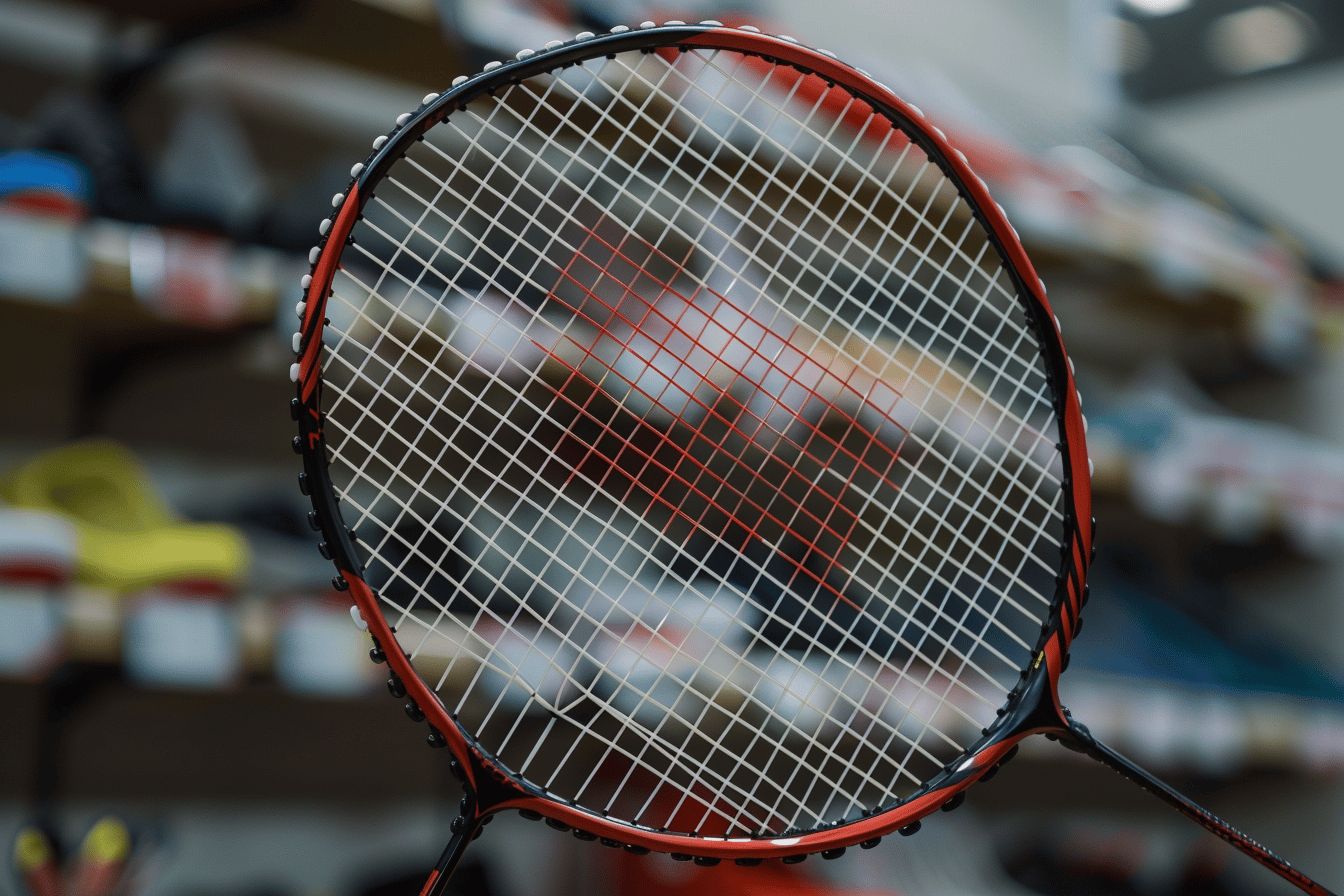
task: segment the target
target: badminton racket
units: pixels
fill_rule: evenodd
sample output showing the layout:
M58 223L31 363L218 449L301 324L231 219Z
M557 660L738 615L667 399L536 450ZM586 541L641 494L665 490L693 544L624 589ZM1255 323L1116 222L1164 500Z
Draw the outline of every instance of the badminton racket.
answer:
M397 697L465 785L459 819L424 893L440 893L467 845L499 811L512 810L608 846L706 863L830 857L914 830L928 813L953 807L1033 734L1047 734L1106 764L1308 893L1329 893L1286 861L1097 741L1061 704L1057 686L1081 623L1094 536L1085 419L1056 317L1014 230L965 159L915 106L831 54L745 27L670 22L555 42L461 79L400 117L331 203L297 310L294 416L312 522Z

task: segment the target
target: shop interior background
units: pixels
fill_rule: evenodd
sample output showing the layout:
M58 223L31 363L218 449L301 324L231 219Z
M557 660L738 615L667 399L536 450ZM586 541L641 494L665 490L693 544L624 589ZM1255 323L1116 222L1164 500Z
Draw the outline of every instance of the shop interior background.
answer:
M522 47L646 18L751 22L837 51L914 100L962 146L1022 234L1063 322L1087 404L1099 502L1100 566L1063 697L1095 731L1328 883L1344 881L1344 344L1344 7L1332 0L786 0L658 5L638 0L228 0L71 3L0 0L0 749L0 839L10 844L39 819L76 854L85 839L126 860L127 894L412 894L445 837L458 798L446 768L397 717L304 519L287 411L294 306L318 222L371 141L425 94ZM1278 880L1104 769L1040 741L955 812L929 819L920 835L827 864L707 869L592 847L513 817L493 826L454 885L463 893L529 893L1138 894L1287 892ZM0 892L19 892L18 877L2 868Z

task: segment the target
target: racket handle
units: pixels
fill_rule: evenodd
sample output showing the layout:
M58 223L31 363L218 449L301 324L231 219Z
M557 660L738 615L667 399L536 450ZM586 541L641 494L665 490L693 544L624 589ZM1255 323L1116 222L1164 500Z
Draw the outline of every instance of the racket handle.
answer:
M1336 894L1297 869L1286 860L1112 749L1099 741L1081 724L1070 720L1070 734L1077 745L1086 753L1175 808L1183 814L1305 892L1314 896L1336 896Z
M468 790L462 801L460 815L452 822L452 835L438 861L428 877L420 892L420 896L443 896L454 871L465 852L467 846L479 833L484 819L477 814L475 796Z

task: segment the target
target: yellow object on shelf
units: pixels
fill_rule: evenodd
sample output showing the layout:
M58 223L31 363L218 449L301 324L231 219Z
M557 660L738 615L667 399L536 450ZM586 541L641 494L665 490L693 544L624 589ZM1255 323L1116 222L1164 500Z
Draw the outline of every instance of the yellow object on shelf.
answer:
M0 480L0 499L19 507L43 510L65 516L74 526L77 539L76 577L83 582L124 592L159 585L188 585L225 588L234 586L244 574L248 558L246 542L234 528L220 524L184 522L178 519L158 495L141 465L127 449L113 442L98 440L72 444L38 455Z

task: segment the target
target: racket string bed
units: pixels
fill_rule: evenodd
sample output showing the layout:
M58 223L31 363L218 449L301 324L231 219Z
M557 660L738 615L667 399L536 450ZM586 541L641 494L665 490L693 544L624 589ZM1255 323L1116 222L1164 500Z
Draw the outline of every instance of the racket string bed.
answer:
M395 253L399 255L409 251L407 247L411 237L417 234L420 226L423 222L428 212L427 210L422 212L417 219L413 221L404 215L395 213L394 209L394 214L406 228L405 235L396 244ZM417 256L417 261L422 265L421 270L421 277L423 277L423 271L432 269L433 265L432 259L418 258ZM508 197L504 197L507 202L512 196L516 196L520 187L526 184L526 180L520 177ZM806 574L811 571L805 566L801 564L797 564L797 569L793 571L791 578L797 576L799 572ZM447 188L447 184L441 181L436 196L441 196ZM794 509L795 519L800 512L806 512L800 501ZM937 695L940 706L946 702L947 694L946 690L941 694ZM716 484L720 490L729 485L725 479L721 479L722 480ZM951 645L945 643L940 650L945 657ZM395 238L383 231L379 228L379 234L391 241ZM502 104L492 109L491 116L493 118L497 110L503 108L509 108ZM911 752L919 748L918 740L911 745ZM740 502L747 499L747 495L737 495L736 497ZM377 285L375 283L375 288L369 292L372 295L378 295ZM419 288L419 282L409 284L411 289ZM447 241L445 240L433 251L438 252ZM971 662L968 656L961 659L964 664ZM433 364L426 366L426 374L433 369ZM489 186L488 181L482 177L482 186ZM537 267L540 261L540 255L535 263L534 261L533 270ZM926 723L925 728L925 732L921 732L921 738L928 730L930 725ZM978 670L986 678L991 676L983 672L983 670ZM880 721L875 717L870 722L870 729L873 722ZM911 656L916 655L920 652L917 647ZM936 570L932 572L935 576L939 575L940 571ZM694 460L688 453L684 458ZM927 211L928 205L926 202L925 208L920 211ZM964 748L963 744L957 744L956 746ZM686 398L693 398L693 395L687 395ZM581 249L575 254L581 255ZM632 484L638 480L632 478ZM631 171L638 170L632 166ZM868 502L870 503L872 499L869 497ZM386 276L386 271L381 276ZM786 582L786 586L792 583ZM844 595L836 595L840 598ZM934 605L935 611L938 605ZM1026 647L1025 642L1021 646ZM533 756L537 752L534 749ZM649 456L648 460L654 459ZM390 265L389 269L394 270ZM924 551L927 552L927 545ZM707 467L704 472L708 472ZM714 504L711 500L710 505ZM765 132L762 132L762 138ZM932 195L929 200L932 201ZM519 400L522 400L520 395ZM549 91L550 87L546 89ZM823 582L818 584L825 584ZM927 638L927 631L925 635ZM477 192L479 193L479 187ZM786 532L788 531L786 526ZM934 664L936 665L936 659Z

